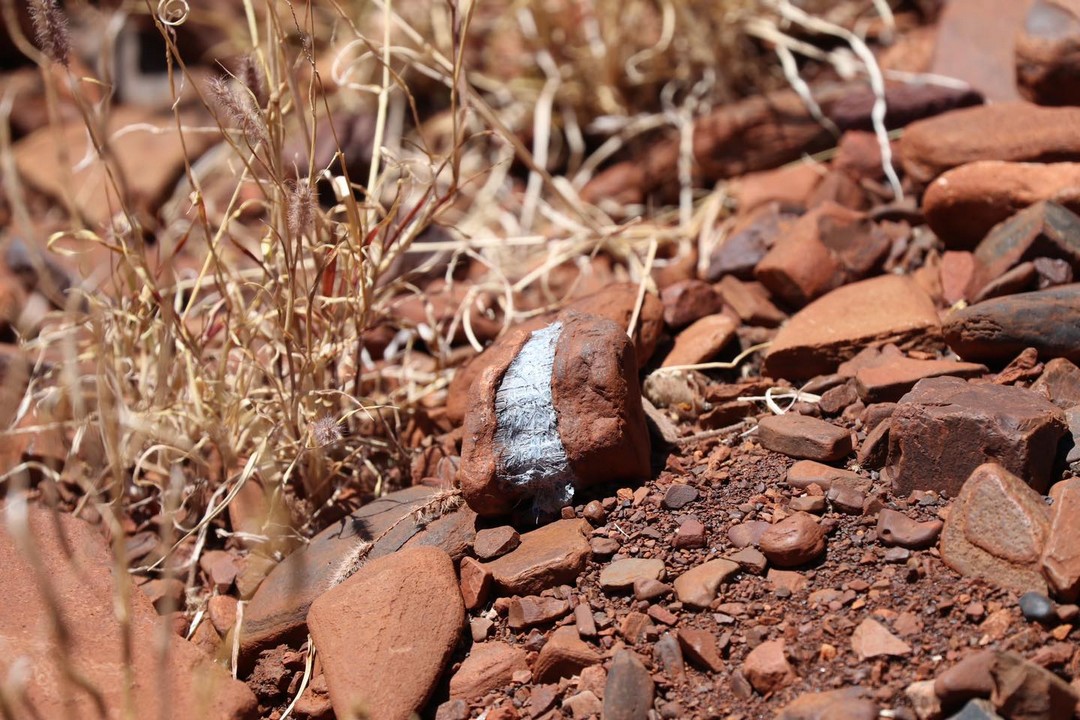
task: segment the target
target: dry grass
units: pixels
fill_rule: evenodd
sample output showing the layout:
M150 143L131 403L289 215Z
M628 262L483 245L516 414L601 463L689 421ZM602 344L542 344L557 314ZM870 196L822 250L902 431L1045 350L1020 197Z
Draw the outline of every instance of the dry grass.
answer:
M35 375L20 411L18 434L61 429L70 449L60 464L24 463L2 475L10 491L38 480L78 489L76 503L114 528L122 566L124 518L158 516L162 541L176 551L134 571L174 573L195 588L199 552L231 534L250 550L278 556L322 525L322 512L404 483L426 408L439 405L460 352L453 340L460 328L475 350L483 346L473 327L484 312L505 326L563 300L576 285L552 282L553 270L606 253L646 292L653 268L707 240L724 213L723 188L702 197L686 185L680 210L617 223L576 194L596 169L665 126L688 132L693 119L718 103L785 82L783 68L744 30L750 21L782 26L780 14L752 0L627 0L457 3L321 0L307 4L244 0L242 22L228 25L226 54L242 58L208 84L174 42L194 11L182 0L126 4L133 19L152 22L164 40L176 103L175 122L183 133L218 132L220 144L186 169L151 236L132 208L122 208L108 228L73 225L50 239L55 245L72 238L108 247L115 267L98 289L73 293L22 346L36 359ZM392 298L419 292L412 266L432 268L453 284L456 266L484 267L445 324L428 301L429 322L403 326L390 362L372 362L364 342L386 318ZM109 102L96 105L78 95L86 84L65 64L64 37L52 10L37 52L25 38L18 45L38 61L53 111L59 91L71 92L101 156L108 159L111 137L101 131ZM373 155L367 167L315 166L315 147L327 140L326 116L345 112L371 115ZM278 509L255 534L228 527L224 514L249 482L260 485ZM28 216L26 193L11 170L10 139L0 138L6 193L17 218ZM852 3L824 3L818 14L849 26ZM193 127L183 110L200 108L213 122ZM123 198L126 180L112 166L108 181ZM288 148L306 148L307 166L293 166ZM334 202L318 204L317 186L332 193ZM442 236L424 235L434 224L446 229ZM0 0L8 18L15 10L11 0Z

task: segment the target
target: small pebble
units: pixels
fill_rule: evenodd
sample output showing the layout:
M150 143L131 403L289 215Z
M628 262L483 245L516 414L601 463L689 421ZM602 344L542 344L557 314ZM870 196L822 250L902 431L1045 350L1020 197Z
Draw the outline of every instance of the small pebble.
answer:
M1036 592L1026 592L1019 598L1019 605L1022 613L1027 620L1049 624L1054 623L1058 620L1052 601L1046 596Z

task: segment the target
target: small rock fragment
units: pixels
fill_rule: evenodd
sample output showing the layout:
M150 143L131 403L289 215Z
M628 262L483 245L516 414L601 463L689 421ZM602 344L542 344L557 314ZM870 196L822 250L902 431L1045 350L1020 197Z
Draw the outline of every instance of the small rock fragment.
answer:
M629 650L624 649L616 652L612 661L604 691L604 697L602 714L605 720L646 720L652 707L655 689L653 680L642 662L636 654Z
M572 583L584 569L590 554L590 546L586 538L590 530L588 522L578 519L567 519L557 521L522 535L520 546L514 551L483 565L493 576L495 588L505 595L535 595L550 587L565 583Z
M561 678L579 674L583 669L600 661L600 657L588 644L581 640L576 629L572 627L562 627L553 631L534 662L533 673L536 680L543 683L556 682Z
M509 685L515 672L528 669L526 651L503 642L488 641L473 645L468 655L458 670L450 680L450 694L452 698L461 698L467 700L479 699L492 690Z
M853 448L850 431L819 419L793 413L786 414L765 417L758 424L758 440L765 448L793 457L819 461L833 461L841 459L850 453Z
M502 526L495 528L478 530L474 542L473 548L476 555L480 560L491 560L515 549L520 543L520 537L517 531L509 526Z
M736 563L725 559L714 559L701 564L685 572L674 580L674 588L679 601L689 606L697 608L707 608L715 598L720 584L738 571L739 567Z
M911 646L891 633L888 629L872 618L865 618L854 630L851 641L853 649L860 658L864 660L875 657L884 656L903 656L911 653Z
M883 509L878 513L877 536L884 545L894 545L911 549L922 549L932 546L937 540L943 526L942 520L932 520L924 522L918 522L897 511L889 509Z
M964 575L982 578L998 586L1023 592L1030 590L1046 593L1047 586L1041 572L1040 558L1049 529L1047 511L1040 495L999 465L988 463L977 467L965 483L952 505L941 535L940 549L943 560L952 568Z
M804 513L796 513L769 527L761 537L760 549L771 563L780 567L795 567L814 561L824 553L826 544L824 530L811 515Z
M682 483L675 483L668 487L661 502L662 506L666 509L671 510L679 510L697 499L699 494L696 488Z
M660 580L664 578L665 568L663 560L657 559L650 559L628 558L611 563L601 571L599 581L603 590L620 592L632 589L638 580Z
M1043 594L1029 591L1019 597L1019 606L1024 617L1028 620L1048 624L1056 624L1057 618L1053 602Z
M681 628L677 634L679 643L686 657L702 669L713 672L720 672L723 668L723 661L717 648L715 635L705 630L686 628Z
M776 720L874 720L878 718L879 710L878 705L869 698L869 694L865 689L857 687L848 687L836 690L804 694L784 707L776 716Z
M783 640L768 640L760 644L747 655L742 666L742 671L753 688L764 695L779 691L797 679L797 675L785 656L785 644Z
M1053 501L1050 524L1041 561L1042 571L1055 595L1066 602L1074 602L1080 598L1080 524L1077 520L1080 516L1080 478L1072 477L1055 484L1049 492Z

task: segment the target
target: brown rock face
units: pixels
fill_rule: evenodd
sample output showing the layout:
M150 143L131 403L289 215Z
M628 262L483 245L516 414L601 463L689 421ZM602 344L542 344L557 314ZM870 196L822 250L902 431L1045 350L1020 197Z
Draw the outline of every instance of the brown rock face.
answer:
M878 513L877 536L883 544L914 549L926 548L932 546L936 541L943 527L942 520L931 520L923 522L914 521L902 513L889 509L883 509Z
M459 369L452 380L447 396L447 418L456 425L464 421L472 398L472 386L488 367L499 364L506 356L505 345L518 345L522 342L520 333L527 333L545 326L557 318L554 313L532 319L517 326L492 344L489 348ZM628 327L637 301L638 284L619 283L570 303L564 311L582 312L609 319L624 329ZM644 297L633 337L634 348L638 367L644 367L652 355L663 329L663 305L656 296L646 293Z
M1075 362L1080 361L1080 284L1072 284L1040 291L987 300L950 314L945 320L945 337L950 348L966 360L1001 363L1010 360L1028 347L1036 348L1040 359L1063 357Z
M41 560L38 567L27 560L19 543L8 532L6 522L0 529L0 552L4 569L0 581L5 601L0 607L0 641L5 649L0 658L0 673L7 678L17 660L28 665L26 686L8 702L13 717L72 718L100 717L92 696L69 684L57 659L64 656L73 671L100 693L104 717L122 717L125 711L125 690L128 669L134 674L130 700L141 716L181 719L195 717L226 720L257 717L257 705L254 693L189 642L169 632L164 666L159 651L161 619L146 596L136 588L130 594L131 665L126 662L122 629L114 614L115 564L104 537L90 525L65 513L56 516L31 504L27 518L28 536ZM38 587L42 574L48 581L68 634L66 647L58 647L47 602Z
M758 424L758 440L763 447L792 457L816 461L836 461L848 455L853 449L851 434L848 430L819 419L794 413L788 414L764 417Z
M956 110L914 123L906 130L900 142L900 155L905 171L915 180L926 183L949 169L980 160L1000 160L1018 162L1048 162L1080 159L1080 108L1046 108L1022 102L1005 102Z
M460 559L474 538L476 515L469 508L463 507L422 527L408 516L432 499L436 490L423 486L413 486L381 497L319 533L306 545L277 564L260 586L245 609L241 642L242 656L251 657L260 650L282 642L304 637L307 610L316 598L342 580L352 569L356 550L363 542L375 542L364 558L369 561L388 555L404 547L434 545Z
M464 623L464 608L451 558L439 548L418 548L401 551L367 563L355 575L313 601L308 617L309 629L320 656L334 712L343 717L360 709L372 720L406 719L423 708L448 663Z
M928 224L951 249L971 249L986 237L993 227L1019 211L1041 202L1052 201L1074 211L1080 210L1080 163L1026 163L986 160L963 165L947 171L929 185L923 199L923 208Z
M1072 477L1053 485L1050 492L1054 502L1051 512L1050 526L1041 561L1043 573L1056 596L1066 602L1074 602L1080 598L1080 523L1076 522L1080 514L1080 478Z
M705 316L719 312L722 307L723 300L710 284L700 280L690 279L677 282L665 288L661 293L660 299L664 306L664 321L671 328L681 328Z
M1041 496L1022 481L999 465L989 463L976 467L953 503L941 535L940 550L943 559L950 567L964 575L981 578L998 586L1019 592L1033 590L1046 594L1046 582L1041 573L1040 559L1049 530L1047 510Z
M911 646L894 635L880 623L871 618L865 618L854 630L851 640L853 650L862 660L882 656L903 656L911 653Z
M760 548L771 563L780 567L795 567L814 561L825 552L826 543L824 530L809 513L797 512L783 520L769 527L761 537Z
M564 583L572 584L576 578L584 569L591 551L587 538L592 529L585 520L568 519L557 521L522 535L520 546L513 551L485 565L492 574L497 591L505 595L537 595L545 589Z
M958 378L942 377L922 380L901 400L891 418L887 472L892 481L894 493L904 497L914 490L937 490L955 496L975 468L985 462L996 461L1011 472L1019 474L1036 490L1043 493L1049 485L1058 442L1068 429L1061 410L1034 392L1020 387L969 383Z
M561 627L553 632L541 650L534 664L533 670L534 678L541 683L556 682L561 678L580 674L583 669L600 662L600 657L593 648L579 638L577 630L573 627Z
M932 349L941 345L940 325L933 301L911 278L895 275L884 275L840 287L801 309L777 334L765 358L765 370L770 376L799 380L834 372L839 364L854 357L862 348L893 343L904 349Z
M542 509L552 509L576 488L609 481L644 479L649 475L649 435L642 406L634 349L624 331L615 323L596 316L570 312L562 314L557 323L530 333L519 331L492 353L489 366L473 386L469 416L465 424L460 473L462 492L467 503L481 516L494 516L507 513L523 500L531 500ZM535 368L546 368L550 362L550 400L541 378L528 375ZM525 365L514 364L523 353L530 355ZM499 399L501 393L515 392L515 399ZM510 430L500 439L500 426L505 423Z

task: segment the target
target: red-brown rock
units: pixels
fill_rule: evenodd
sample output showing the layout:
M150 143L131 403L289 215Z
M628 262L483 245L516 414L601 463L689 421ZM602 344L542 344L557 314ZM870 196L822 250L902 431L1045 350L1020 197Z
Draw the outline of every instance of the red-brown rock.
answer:
M752 650L745 658L742 668L744 674L754 689L765 695L784 689L798 678L794 669L788 661L785 652L785 644L783 640L770 640L762 643Z
M464 608L451 558L445 551L430 546L401 551L369 562L346 581L323 594L312 603L308 616L309 630L320 657L334 711L343 717L361 707L371 720L406 719L423 708L449 662L464 625Z
M257 717L257 701L251 690L189 642L172 633L162 636L159 616L147 598L136 588L130 594L129 624L123 629L114 613L116 563L103 536L90 525L65 513L55 514L32 505L26 509L24 537L32 543L38 558L31 563L6 523L0 528L0 557L4 558L0 585L6 602L0 605L0 634L5 650L0 657L0 675L25 677L21 690L5 699L13 717L71 718L100 716L92 695L72 690L58 659L63 657L68 668L97 690L105 717L120 717L133 706L146 717L221 719ZM65 621L66 645L58 646L49 603ZM47 600L40 588L41 573L48 578L52 598ZM161 640L168 642L164 661L159 649ZM12 520L19 515L0 505ZM16 662L28 671L16 670Z
M994 280L1024 261L1032 261L1038 258L1053 258L1065 260L1074 271L1080 274L1080 216L1061 204L1053 202L1038 202L1018 212L992 229L975 249L973 256L980 276L971 284L972 296L988 282Z
M1073 363L1063 358L1055 358L1046 363L1042 374L1031 387L1033 391L1043 394L1060 408L1066 410L1080 405L1080 369Z
M707 630L688 628L680 628L677 634L680 646L685 656L704 671L719 672L723 670L724 664L719 652L715 635Z
M585 668L600 662L600 657L593 648L580 639L577 630L573 627L560 627L553 632L541 650L534 664L533 673L535 681L543 683L555 682L562 678L579 674Z
M632 650L622 649L615 653L606 680L603 697L602 717L606 720L647 720L652 710L655 689L653 680L639 657Z
M1050 495L1053 500L1049 528L1041 560L1043 574L1049 583L1050 588L1059 599L1066 602L1074 602L1080 598L1080 506L1080 478L1072 477L1059 482L1051 488Z
M465 506L424 525L410 515L426 505L438 501L435 490L425 486L413 486L386 495L364 506L351 515L323 530L306 545L275 566L245 608L240 653L248 657L267 647L304 636L308 608L315 599L345 578L357 565L358 553L368 541L373 544L363 555L363 561L371 561L395 552L404 547L437 546L457 558L462 557L474 539L476 514Z
M875 720L879 715L879 709L876 703L870 699L868 690L857 687L849 687L836 690L812 693L806 693L782 708L775 720Z
M850 431L819 419L794 413L763 417L758 426L757 439L763 447L792 457L820 461L833 461L841 459L849 454L853 448Z
M720 584L738 572L739 567L736 563L726 559L713 559L696 566L685 572L675 579L673 586L680 602L688 606L698 608L707 608L716 597Z
M555 522L522 535L520 547L511 552L483 566L492 573L496 589L504 595L535 595L550 587L564 583L573 584L578 574L584 570L591 551L587 538L592 529L585 520L568 519Z
M484 560L493 559L513 550L520 544L520 537L518 532L510 526L501 526L493 528L478 530L473 545L474 552L479 559Z
M505 361L506 345L521 346L520 333L527 333L545 326L557 318L556 314L547 314L520 324L501 337L486 350L457 371L448 390L446 413L449 420L456 425L464 421L472 398L472 386L488 367ZM635 283L619 283L570 303L563 312L581 312L609 319L624 329L628 327L636 306L639 286ZM663 329L663 305L655 295L645 293L633 338L637 367L644 367L652 355Z
M1049 528L1048 511L1039 494L999 465L988 463L978 467L966 482L952 505L941 535L940 550L943 560L952 568L964 575L983 579L998 586L1019 592L1033 590L1045 594L1047 585L1041 573L1040 557L1044 548Z
M986 237L993 227L1029 206L1045 201L1052 201L1075 211L1080 209L1080 163L1027 163L986 160L966 164L947 171L929 185L923 199L923 210L930 228L952 249L972 249Z
M570 609L568 601L555 598L537 596L513 597L509 603L508 616L508 626L513 630L522 630L531 627L549 623L569 613Z
M1080 284L1072 284L1039 291L984 301L952 313L945 320L945 336L950 348L966 360L1005 363L1029 347L1036 348L1040 359L1047 360L1056 357L1064 357L1074 362L1080 362L1080 324L1078 320L1080 304Z
M942 520L930 520L923 522L918 522L897 511L885 508L878 513L877 538L885 545L905 547L911 549L922 549L932 546L937 540L943 526Z
M649 476L649 437L642 406L634 350L623 329L608 319L568 311L554 324L533 332L518 331L491 352L489 365L473 385L470 411L465 424L459 477L466 502L481 516L504 515L525 499L541 510L556 510L580 487L616 480L640 480ZM551 368L550 391L543 386L543 380L529 377L530 370L546 359ZM523 402L537 411L532 413L515 412ZM499 437L503 423L512 429L504 440ZM499 400L500 394L513 390L516 397ZM516 361L523 353L531 358L524 366ZM546 448L534 456L537 445Z
M983 463L993 461L1022 476L1036 490L1043 492L1049 486L1057 443L1068 430L1063 411L1036 393L1021 387L969 383L958 378L940 377L920 381L911 392L904 396L891 417L888 461L885 470L891 479L895 495L905 496L914 490L934 490L955 496L974 469Z
M991 102L998 103L1018 100L1014 63L1014 46L1017 33L1022 30L1030 0L952 0L944 6L939 20L933 59L929 71L957 79L969 84Z
M1030 5L1023 29L1016 37L1016 79L1021 95L1032 102L1042 105L1076 105L1080 98L1080 14L1075 6L1069 3L1052 0L1036 0Z
M801 512L797 512L771 526L761 537L760 548L771 563L780 567L795 567L817 560L825 551L826 543L824 530L812 515Z
M934 377L949 376L963 378L977 377L987 372L987 368L981 364L942 359L924 360L906 357L899 357L873 367L864 367L856 371L855 382L859 397L866 403L895 402L908 392L922 379Z
M890 246L889 240L863 214L849 210L833 203L826 203L799 218L777 242L757 266L755 276L772 294L794 307L800 307L841 285L865 277L881 264Z
M788 317L772 301L767 291L760 283L743 281L732 275L725 275L716 286L722 296L724 301L744 323L755 326L772 327L778 326Z
M956 110L914 123L907 128L900 142L900 155L904 169L915 180L926 183L949 169L980 160L999 160L1019 162L1031 162L1080 159L1080 108L1046 108L1022 102L1005 102Z
M660 298L664 308L664 321L670 328L679 329L707 315L715 314L722 309L723 300L710 284L700 280L690 279L677 282L665 288L661 293Z
M911 646L894 635L880 623L869 617L863 620L854 630L851 640L852 647L856 654L863 660L881 656L903 656L911 653Z
M911 278L895 275L884 275L841 287L820 298L801 310L777 334L765 357L765 370L770 376L799 380L834 372L839 364L854 357L862 348L893 343L904 349L933 349L941 346L940 324L933 301Z
M734 337L737 324L732 318L725 314L714 314L699 319L681 332L676 338L674 346L662 363L662 367L672 367L698 364L715 358Z
M527 654L524 649L496 641L489 641L473 645L468 655L450 681L450 697L471 700L480 699L489 692L509 685L515 672L528 671Z

